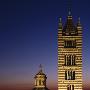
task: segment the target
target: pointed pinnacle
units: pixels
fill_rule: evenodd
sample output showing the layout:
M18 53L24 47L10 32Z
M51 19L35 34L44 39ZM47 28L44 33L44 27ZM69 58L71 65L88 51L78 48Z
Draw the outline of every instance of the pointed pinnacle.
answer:
M59 22L61 26L62 24L62 18L59 18Z
M69 17L71 15L71 11L69 9L68 15L69 13Z
M80 17L78 19L77 26L81 26Z
M62 18L60 18L60 23L62 23Z
M59 18L59 28L62 29L62 18Z
M78 23L80 23L80 16L78 19Z

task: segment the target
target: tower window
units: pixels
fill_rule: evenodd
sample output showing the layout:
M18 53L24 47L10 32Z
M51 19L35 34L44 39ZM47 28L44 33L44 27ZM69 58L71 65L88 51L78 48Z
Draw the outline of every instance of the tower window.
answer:
M41 83L43 83L44 86L45 84L45 80Z
M67 85L67 90L74 90L74 85Z
M73 65L71 66L75 65L75 61L76 57L75 55L65 55L65 66L70 66Z
M74 90L74 85L72 85L72 90Z
M64 43L64 48L76 48L76 40L65 40Z
M41 85L41 80L39 80L39 85Z
M71 90L71 85L68 85L67 88L67 90Z
M75 80L75 71L65 71L65 80Z

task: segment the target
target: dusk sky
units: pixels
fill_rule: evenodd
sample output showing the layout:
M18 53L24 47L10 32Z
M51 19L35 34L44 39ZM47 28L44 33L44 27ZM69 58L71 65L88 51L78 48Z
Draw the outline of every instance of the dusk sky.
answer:
M4 0L0 1L0 87L2 88L7 86L8 87L23 87L23 86L32 88L34 84L34 75L38 72L39 68L39 66L41 63L43 67L43 71L47 74L48 79L47 80L47 85L49 89L56 88L57 88L57 39L58 25L59 17L63 18L62 19L63 24L65 24L68 14L68 7L69 9L68 1L70 0ZM78 18L79 17L80 17L82 26L83 28L83 86L89 88L90 84L90 35L90 0L72 0L71 9L71 13L73 17L73 20L76 25ZM0 90L4 90L2 89L0 89Z

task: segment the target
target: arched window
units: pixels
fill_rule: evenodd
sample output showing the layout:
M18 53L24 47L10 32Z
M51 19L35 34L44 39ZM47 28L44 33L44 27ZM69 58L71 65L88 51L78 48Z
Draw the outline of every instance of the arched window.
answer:
M67 85L67 90L74 90L74 85Z
M72 57L72 65L75 65L75 61L76 57L74 54Z
M41 85L41 80L39 80L39 85Z
M67 90L70 90L70 85L67 85Z
M72 85L72 90L74 90L74 85Z
M73 80L75 80L75 71L73 71Z
M65 40L64 43L64 48L76 48L76 40Z
M65 80L75 80L75 71L70 70L66 70L65 73Z
M67 90L71 90L71 85L67 85Z
M65 71L65 80L67 80L67 71Z
M44 81L43 79L43 85L47 84L46 83L45 79Z
M76 65L75 63L76 59L76 55L65 55L65 59L63 60L65 60L65 64L63 65L67 66L71 66Z

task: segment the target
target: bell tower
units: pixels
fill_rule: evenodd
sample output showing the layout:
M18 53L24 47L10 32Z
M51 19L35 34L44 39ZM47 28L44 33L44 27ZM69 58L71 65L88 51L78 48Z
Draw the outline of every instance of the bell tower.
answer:
M62 20L60 17L59 21L58 34L58 90L82 90L82 27L80 22L80 18L78 18L77 24L74 24L72 14L71 16L71 12L70 11L67 17L66 23L64 24L62 24Z

